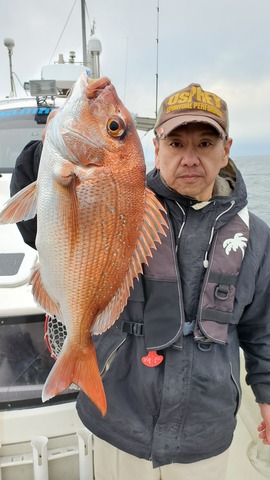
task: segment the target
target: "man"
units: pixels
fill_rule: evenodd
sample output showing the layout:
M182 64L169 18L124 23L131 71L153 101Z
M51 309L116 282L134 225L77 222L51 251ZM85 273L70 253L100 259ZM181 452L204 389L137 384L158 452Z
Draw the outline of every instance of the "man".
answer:
M241 394L239 382L239 345L244 349L247 369L247 383L251 385L261 411L262 421L257 430L264 443L270 445L270 236L266 223L247 211L246 189L241 175L229 157L232 141L229 137L227 104L215 94L203 90L200 85L193 84L170 95L162 102L156 122L154 143L156 168L147 175L148 185L157 195L166 209L169 228L167 235L132 290L127 306L113 327L94 340L108 404L107 414L103 417L83 392L78 395L77 408L81 420L95 435L95 480L157 480L196 479L218 480L225 479L229 447L232 441ZM12 194L36 178L41 145L32 143L27 146L18 159L11 185ZM19 227L28 244L34 245L36 228L26 222Z

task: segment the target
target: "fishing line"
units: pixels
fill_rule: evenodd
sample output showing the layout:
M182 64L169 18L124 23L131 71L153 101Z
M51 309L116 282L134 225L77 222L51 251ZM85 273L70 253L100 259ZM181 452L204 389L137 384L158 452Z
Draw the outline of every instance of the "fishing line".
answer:
M155 115L157 118L158 104L158 90L159 84L158 86L159 80L159 0L157 0L157 21L156 30L157 34L156 39L156 100L155 111Z
M128 60L128 49L129 37L127 37L126 50L126 55L125 68L124 85L124 93L123 102L125 105L126 100L126 96L127 80L127 76Z
M90 28L91 35L95 34L95 18L93 21L93 25L91 25L91 22L88 9L86 1L84 2L87 16L89 24L89 30Z
M70 12L64 26L57 43L50 60L49 63L50 65L51 63L53 58L56 51L56 49L57 49L64 32L68 22L72 13L76 3L77 3L77 0L75 0Z

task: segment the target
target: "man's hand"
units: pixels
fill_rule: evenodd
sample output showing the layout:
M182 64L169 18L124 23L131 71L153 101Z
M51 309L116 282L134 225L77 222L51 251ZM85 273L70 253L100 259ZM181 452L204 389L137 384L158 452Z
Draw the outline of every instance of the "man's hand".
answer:
M259 404L261 415L263 419L259 426L258 425L259 437L264 441L262 442L266 445L270 445L270 404Z

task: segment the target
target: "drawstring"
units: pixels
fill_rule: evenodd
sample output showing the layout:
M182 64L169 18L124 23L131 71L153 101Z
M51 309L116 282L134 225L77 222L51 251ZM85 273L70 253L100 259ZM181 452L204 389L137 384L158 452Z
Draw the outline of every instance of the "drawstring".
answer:
M176 242L176 252L177 254L180 238L185 224L185 220L184 221L183 221L178 234ZM183 215L184 219L185 219L186 216L185 212L181 205L176 201L177 206L179 207Z
M204 268L208 268L209 263L208 258L209 251L210 249L214 234L215 228L217 222L220 218L222 216L232 209L235 204L235 202L236 201L232 200L229 207L218 215L214 222L212 227L211 230L210 236L207 249L205 253L205 258L204 256L203 264Z
M205 253L205 258L204 256L203 264L204 268L208 268L209 263L208 259L208 255L213 238L214 234L214 226L212 226L209 240L208 245L208 247ZM216 221L216 219L214 223L215 225Z

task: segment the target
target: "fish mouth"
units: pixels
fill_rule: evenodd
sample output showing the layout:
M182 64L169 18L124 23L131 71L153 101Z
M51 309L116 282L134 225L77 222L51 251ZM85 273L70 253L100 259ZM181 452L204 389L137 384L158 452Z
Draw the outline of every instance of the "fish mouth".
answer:
M94 99L98 97L104 90L107 87L111 85L111 81L108 77L104 77L97 79L94 80L87 77L86 76L87 83L86 92L85 90L86 98L90 99Z

